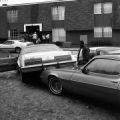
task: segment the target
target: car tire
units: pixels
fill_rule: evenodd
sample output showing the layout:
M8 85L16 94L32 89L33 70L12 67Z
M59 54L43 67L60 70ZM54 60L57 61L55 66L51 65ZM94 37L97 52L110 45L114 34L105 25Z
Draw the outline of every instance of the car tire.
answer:
M20 47L16 47L15 50L16 53L20 53L21 49Z
M53 93L51 94L57 95L61 95L63 90L63 88L61 80L56 77L51 77L49 80L49 90Z
M27 76L24 72L23 74L20 70L20 79L23 83L27 83Z

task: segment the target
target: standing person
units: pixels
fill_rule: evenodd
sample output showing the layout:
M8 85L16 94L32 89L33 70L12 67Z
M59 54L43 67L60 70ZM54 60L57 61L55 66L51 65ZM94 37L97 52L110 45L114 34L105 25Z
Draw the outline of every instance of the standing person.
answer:
M36 32L34 32L32 36L33 42L35 45L38 38L38 36Z
M42 35L42 42L45 43L46 43L46 40L45 35Z
M48 33L46 36L46 41L48 44L50 40L48 39L50 39L50 35Z
M90 49L86 46L85 46L83 41L80 41L80 46L77 57L77 65L80 66L78 65L83 65L87 63L89 61L90 57Z
M41 43L41 39L39 37L36 41L36 44L40 44Z

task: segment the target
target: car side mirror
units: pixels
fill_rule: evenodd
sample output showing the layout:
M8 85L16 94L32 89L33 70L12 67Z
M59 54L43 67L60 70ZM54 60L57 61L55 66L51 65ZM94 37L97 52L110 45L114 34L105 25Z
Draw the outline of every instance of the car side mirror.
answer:
M88 74L89 70L84 68L81 68L82 73L87 74Z

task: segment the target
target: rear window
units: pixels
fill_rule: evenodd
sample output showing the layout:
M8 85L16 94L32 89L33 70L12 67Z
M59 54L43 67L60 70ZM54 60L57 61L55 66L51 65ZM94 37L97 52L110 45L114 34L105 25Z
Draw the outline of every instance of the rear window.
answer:
M14 41L6 41L2 44L11 45L9 44L14 44Z
M22 50L22 54L32 53L41 52L55 51L64 51L62 49L55 45L50 45L52 44L48 45L34 45L30 47L26 48Z

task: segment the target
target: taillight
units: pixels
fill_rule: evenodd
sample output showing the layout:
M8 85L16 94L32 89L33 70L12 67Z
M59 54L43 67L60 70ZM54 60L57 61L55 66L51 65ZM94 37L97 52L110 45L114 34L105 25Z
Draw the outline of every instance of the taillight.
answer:
M29 59L26 59L25 62L25 66L31 65L40 64L42 63L42 58L33 58Z
M56 56L54 57L55 61L65 61L72 60L71 55L62 55L60 56Z

